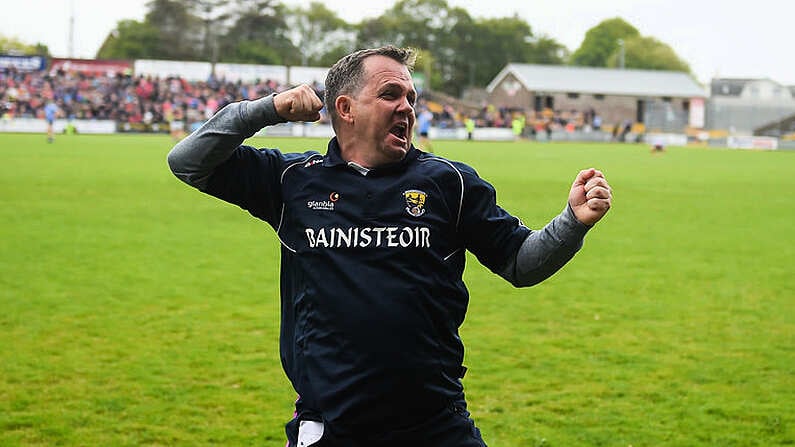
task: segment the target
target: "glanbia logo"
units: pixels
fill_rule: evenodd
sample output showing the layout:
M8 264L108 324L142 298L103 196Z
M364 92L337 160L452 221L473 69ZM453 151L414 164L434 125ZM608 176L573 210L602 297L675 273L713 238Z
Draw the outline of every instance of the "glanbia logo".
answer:
M312 201L307 201L307 207L313 210L334 211L335 206L335 202L339 201L341 197L338 192L331 192L328 197L328 200Z
M307 201L307 207L313 210L334 211L334 202L327 200L321 201Z

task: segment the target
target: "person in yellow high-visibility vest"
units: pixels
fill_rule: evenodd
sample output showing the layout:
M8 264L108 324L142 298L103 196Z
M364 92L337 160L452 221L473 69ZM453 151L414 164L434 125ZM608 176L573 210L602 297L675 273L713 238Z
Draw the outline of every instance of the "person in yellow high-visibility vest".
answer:
M525 122L524 115L520 114L515 114L512 123L512 130L514 135L514 139L517 140L521 139L525 126Z
M475 120L470 116L469 116L465 119L464 123L467 133L467 139L471 141L472 139L473 141L473 133L476 126Z

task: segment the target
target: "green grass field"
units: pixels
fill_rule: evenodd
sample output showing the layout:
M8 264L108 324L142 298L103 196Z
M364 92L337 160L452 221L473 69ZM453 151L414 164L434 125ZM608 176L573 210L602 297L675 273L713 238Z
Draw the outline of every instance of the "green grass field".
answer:
M469 370L465 382L471 410L489 446L774 446L795 444L795 154L678 147L653 156L646 146L599 144L473 143L436 141L435 150L441 155L469 163L496 186L501 205L538 229L563 208L570 184L579 168L594 166L604 171L614 190L614 209L587 237L583 251L555 277L531 289L514 289L471 259L465 276L473 298L463 330ZM164 161L172 141L160 136L61 136L48 145L43 135L0 135L0 446L163 446L236 445L284 446L283 424L291 417L294 394L281 370L278 352L278 245L272 230L240 209L194 191L171 176ZM285 150L326 149L322 140L273 139L253 142Z

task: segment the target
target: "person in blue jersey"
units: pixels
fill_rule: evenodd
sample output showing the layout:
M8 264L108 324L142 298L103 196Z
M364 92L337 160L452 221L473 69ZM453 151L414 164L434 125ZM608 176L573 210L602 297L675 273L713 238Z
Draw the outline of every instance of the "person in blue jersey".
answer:
M47 141L51 144L54 140L54 124L59 112L58 106L51 100L46 103L44 110L44 115L46 123L47 129Z
M245 145L243 141L264 127L280 123L318 120L323 104L310 86L304 85L258 99L229 104L172 149L167 157L171 170L180 179L199 190L241 207L273 228L281 244L281 315L280 352L283 369L298 395L294 418L285 425L289 447L365 447L481 447L486 445L468 411L462 383L464 348L458 332L466 313L469 295L462 278L467 250L492 271L519 288L536 284L559 270L581 247L585 233L611 208L611 189L602 172L592 168L577 173L562 212L542 229L532 231L496 203L495 190L468 165L423 152L412 145L417 94L410 76L415 54L410 50L388 46L357 51L340 59L328 72L324 101L335 133L324 153L311 150L298 154Z
M423 107L417 117L417 125L419 136L419 144L421 149L427 152L433 152L429 134L432 123L434 117L432 112L427 107Z

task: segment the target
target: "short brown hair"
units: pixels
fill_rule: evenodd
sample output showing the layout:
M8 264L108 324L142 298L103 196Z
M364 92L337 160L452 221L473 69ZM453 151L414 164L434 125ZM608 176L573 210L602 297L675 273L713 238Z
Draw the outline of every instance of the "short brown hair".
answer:
M343 57L332 66L327 75L325 85L324 104L333 124L336 122L337 114L335 103L337 97L341 95L357 94L364 84L364 66L363 62L366 58L379 55L388 57L403 64L412 72L416 58L416 52L410 48L401 48L389 45L377 48L359 50Z

